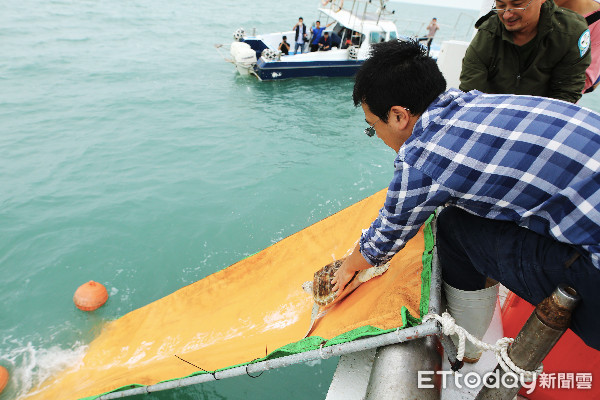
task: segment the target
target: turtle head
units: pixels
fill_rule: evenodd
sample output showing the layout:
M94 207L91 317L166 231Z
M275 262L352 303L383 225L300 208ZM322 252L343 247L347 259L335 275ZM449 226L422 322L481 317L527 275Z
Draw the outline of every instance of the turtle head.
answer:
M307 281L302 284L302 289L307 293L311 295L313 295L313 281Z

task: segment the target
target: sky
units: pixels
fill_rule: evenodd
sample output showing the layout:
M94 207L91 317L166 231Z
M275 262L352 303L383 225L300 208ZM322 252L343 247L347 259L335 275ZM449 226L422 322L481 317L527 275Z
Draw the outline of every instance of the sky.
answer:
M428 5L440 7L449 7L456 8L469 9L480 10L480 6L481 4L480 0L392 0L393 2L408 3L412 3L424 5Z

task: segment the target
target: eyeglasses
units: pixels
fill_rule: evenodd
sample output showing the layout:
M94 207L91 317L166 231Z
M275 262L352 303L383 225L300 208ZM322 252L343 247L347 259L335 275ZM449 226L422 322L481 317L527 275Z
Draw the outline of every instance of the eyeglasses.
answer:
M374 127L376 123L380 121L380 118L378 118L374 123L364 130L364 132L367 136L371 137L375 135L375 129ZM366 120L364 121L368 123Z
M511 12L520 11L524 12L529 7L532 2L532 0L530 0L525 7L505 8L492 8L492 11L494 11L498 13Z
M376 123L380 121L382 119L378 118L376 121L367 128L364 131L365 134L370 137L374 136L376 132L374 127ZM401 107L403 108L408 112L410 112L410 109L405 107ZM365 123L366 121L368 125L368 120L367 122L365 118Z

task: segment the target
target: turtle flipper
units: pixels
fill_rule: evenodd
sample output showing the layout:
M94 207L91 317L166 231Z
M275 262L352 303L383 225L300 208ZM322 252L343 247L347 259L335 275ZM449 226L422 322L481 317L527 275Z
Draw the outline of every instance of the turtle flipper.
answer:
M373 278L381 275L386 272L390 265L390 262L388 262L379 266L371 267L367 269L363 270L358 273L357 280L362 283L363 283Z
M319 318L319 307L317 304L313 304L313 306L311 316L311 322L309 328L307 332L304 336L303 339L307 337L308 337L314 326L315 322Z
M309 328L303 339L309 336L316 324L316 322L326 315L336 304L331 304L322 309L316 304L314 304L313 307L311 315L311 323Z

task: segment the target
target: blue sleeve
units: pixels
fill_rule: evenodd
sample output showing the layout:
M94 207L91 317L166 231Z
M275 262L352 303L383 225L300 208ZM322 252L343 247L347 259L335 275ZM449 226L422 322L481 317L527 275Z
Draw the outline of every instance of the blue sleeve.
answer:
M435 182L428 176L398 160L393 180L389 185L386 201L377 218L372 224L369 229L364 231L360 239L360 251L364 258L372 265L380 265L388 261L416 234L421 226L435 210L439 206L444 204L452 197L450 191Z

